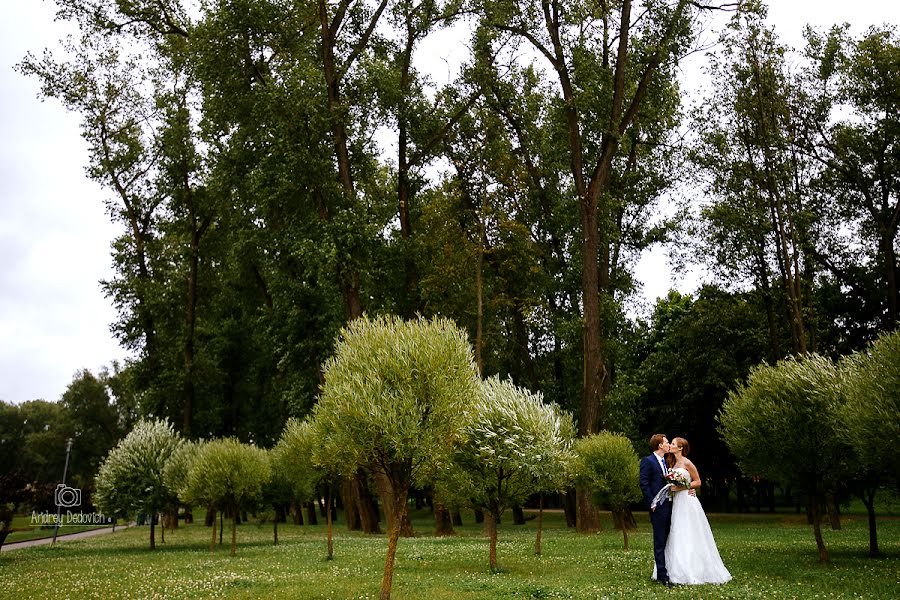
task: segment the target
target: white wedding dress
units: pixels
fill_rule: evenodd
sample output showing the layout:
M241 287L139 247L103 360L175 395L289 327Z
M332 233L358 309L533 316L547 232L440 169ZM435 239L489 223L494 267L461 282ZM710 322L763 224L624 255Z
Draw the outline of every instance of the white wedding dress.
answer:
M665 551L666 566L670 582L676 584L721 584L729 581L733 578L722 562L706 516L698 499L684 491L674 493L670 531ZM656 579L656 568L654 564L653 579ZM686 470L680 469L690 480Z

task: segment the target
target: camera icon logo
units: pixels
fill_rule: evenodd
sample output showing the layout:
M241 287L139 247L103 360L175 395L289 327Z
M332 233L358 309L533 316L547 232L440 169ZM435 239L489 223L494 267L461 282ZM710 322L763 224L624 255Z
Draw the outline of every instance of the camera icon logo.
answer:
M73 488L65 485L66 484L58 484L54 496L56 505L63 508L70 508L80 506L81 502L81 490L77 488Z

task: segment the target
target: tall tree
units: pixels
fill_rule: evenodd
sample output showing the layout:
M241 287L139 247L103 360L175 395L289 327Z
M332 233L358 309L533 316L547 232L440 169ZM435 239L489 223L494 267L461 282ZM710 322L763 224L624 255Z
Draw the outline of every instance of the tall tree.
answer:
M875 308L878 329L895 329L900 318L900 265L897 258L896 246L900 227L900 113L900 86L893 75L900 66L900 41L895 26L871 29L858 39L850 38L845 28L835 27L827 35L807 30L807 54L812 63L806 73L806 99L807 153L823 166L821 182L830 202L829 215L839 220L840 228L830 230L824 240L831 248L823 263L843 285L855 290L865 287L866 263L871 261L878 271L879 307ZM862 239L864 250L856 251ZM841 260L845 255L850 261Z
M563 152L570 166L566 182L579 206L583 368L583 385L578 418L579 436L598 432L603 416L603 399L612 384L612 366L609 360L609 331L604 331L601 310L612 297L613 224L616 220L616 174L626 170L633 143L640 141L643 125L670 123L659 113L650 118L651 107L674 88L674 67L693 39L691 21L698 11L720 5L703 2L646 2L641 16L632 13L633 1L627 0L587 7L554 0L545 0L539 3L488 2L480 6L486 24L524 43L547 64L558 86L556 94ZM599 522L584 490L579 490L578 527L581 531L595 530Z
M717 269L737 281L750 279L766 303L770 340L770 359L777 360L783 355L778 324L785 318L789 326L792 353L805 353L810 347L810 298L813 275L810 248L808 192L809 168L800 151L800 121L795 82L787 70L784 47L779 44L773 32L764 26L765 8L751 2L732 22L730 35L726 37L722 59L714 59L711 71L716 84L712 96L703 103L697 114L701 141L695 153L698 165L710 176L712 201L702 212L706 241L715 259Z

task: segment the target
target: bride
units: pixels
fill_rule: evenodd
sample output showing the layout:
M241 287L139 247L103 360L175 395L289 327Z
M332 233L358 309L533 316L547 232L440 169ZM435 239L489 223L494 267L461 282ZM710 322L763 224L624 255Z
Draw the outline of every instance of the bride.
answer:
M694 496L681 492L688 487L676 486L673 500L671 525L665 552L665 561L670 581L676 584L704 584L709 583L720 584L730 581L732 577L722 562L706 516L698 499ZM687 456L691 447L686 439L678 437L671 442L670 450L676 459L671 472L677 477L683 478L691 489L700 487L701 483L697 469ZM656 579L655 566L652 579Z

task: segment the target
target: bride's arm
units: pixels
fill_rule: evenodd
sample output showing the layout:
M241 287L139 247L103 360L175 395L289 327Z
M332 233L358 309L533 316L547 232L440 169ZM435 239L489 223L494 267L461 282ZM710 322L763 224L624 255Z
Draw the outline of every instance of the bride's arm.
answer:
M691 478L690 488L695 489L701 487L702 483L700 479L699 474L694 464L689 459L685 459L686 461L686 466Z

